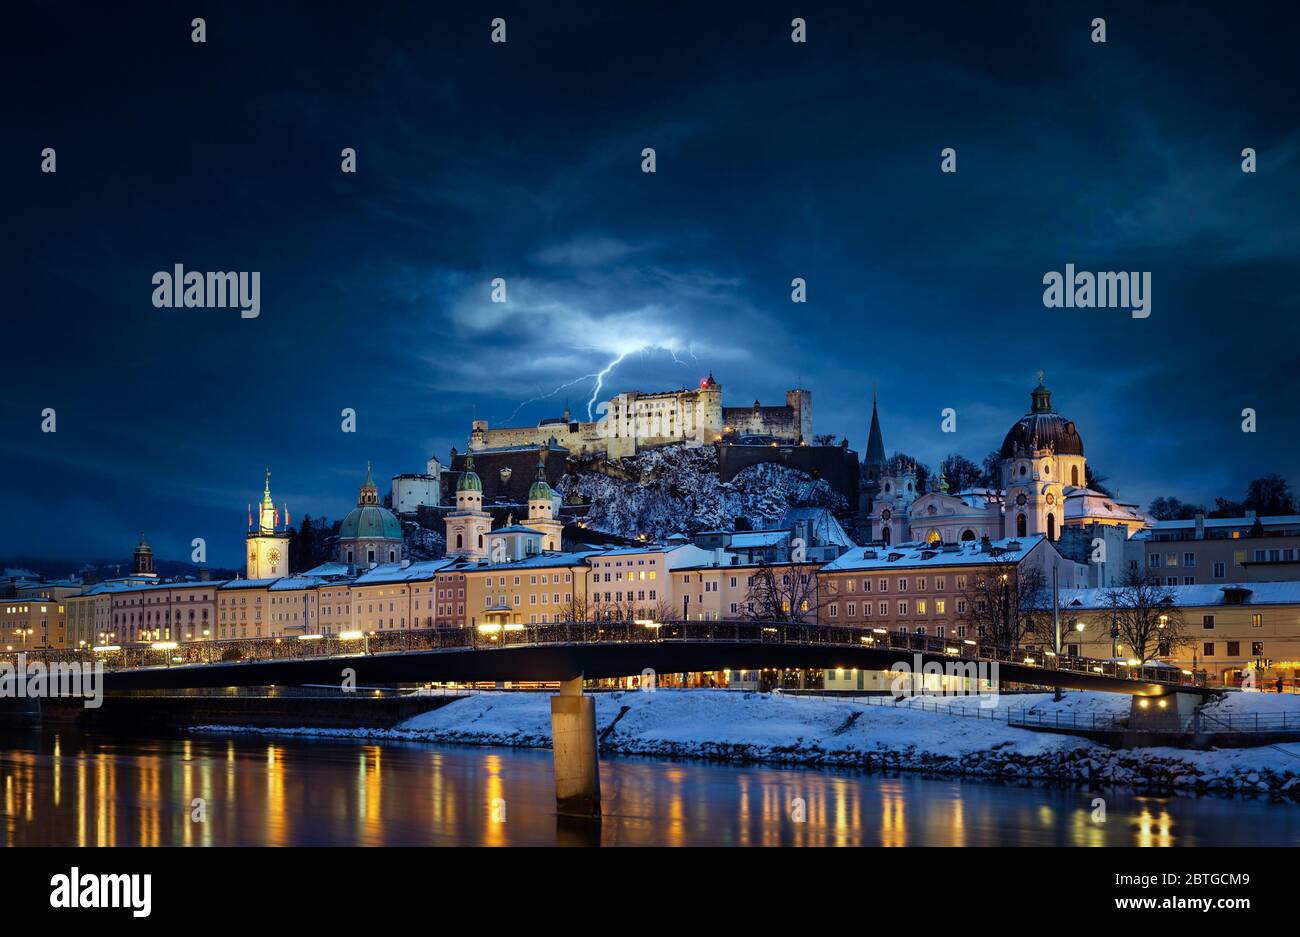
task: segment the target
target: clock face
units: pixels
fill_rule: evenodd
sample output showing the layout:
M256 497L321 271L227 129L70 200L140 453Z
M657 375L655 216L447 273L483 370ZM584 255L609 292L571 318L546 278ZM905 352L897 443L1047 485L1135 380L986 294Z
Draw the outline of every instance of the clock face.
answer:
M1016 500L1018 505L1023 506L1027 503L1027 498L1025 494L1022 493L1017 496Z
M268 554L268 558L271 563L278 563L280 559L280 553L278 550L273 548Z
M1055 500L1054 494L1050 493L1046 496L1046 502L1050 505L1054 504Z
M881 519L887 521L892 517L892 512L888 509L884 509L881 514Z

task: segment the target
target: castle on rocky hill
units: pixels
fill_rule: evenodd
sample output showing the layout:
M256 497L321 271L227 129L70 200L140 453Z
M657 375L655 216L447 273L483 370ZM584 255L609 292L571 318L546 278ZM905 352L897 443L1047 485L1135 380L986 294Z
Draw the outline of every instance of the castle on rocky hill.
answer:
M763 406L756 399L751 407L723 407L721 385L709 374L697 388L651 393L632 391L619 394L595 407L599 417L591 421L574 421L567 406L562 417L542 419L536 426L490 428L486 420L473 421L469 447L472 452L520 447L559 446L576 458L604 457L612 459L635 455L643 449L679 443L702 445L723 442L797 445L812 439L812 393L802 389L789 390L784 406Z

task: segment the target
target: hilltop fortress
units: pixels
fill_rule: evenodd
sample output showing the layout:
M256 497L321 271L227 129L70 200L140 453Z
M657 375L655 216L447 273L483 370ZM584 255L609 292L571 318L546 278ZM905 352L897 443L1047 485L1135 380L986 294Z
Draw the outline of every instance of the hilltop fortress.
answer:
M567 407L562 417L542 419L536 426L491 428L486 420L473 421L469 447L471 452L550 445L565 448L571 457L615 459L635 455L643 449L679 443L702 445L723 442L798 445L812 440L812 393L802 389L789 390L784 406L763 406L756 399L751 407L723 407L721 385L709 374L697 388L653 393L625 392L597 405L600 417L593 421L574 421Z

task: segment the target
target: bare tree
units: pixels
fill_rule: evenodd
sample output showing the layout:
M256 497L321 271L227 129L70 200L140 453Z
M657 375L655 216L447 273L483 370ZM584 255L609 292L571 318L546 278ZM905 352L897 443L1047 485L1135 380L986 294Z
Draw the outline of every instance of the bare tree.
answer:
M1142 570L1128 570L1120 584L1101 590L1101 600L1106 611L1094 619L1094 629L1109 639L1112 622L1116 623L1121 643L1132 651L1131 657L1145 663L1158 657L1171 655L1175 649L1193 643L1181 612L1176 603L1176 594L1172 588L1161 584L1159 580Z
M1026 565L990 554L989 562L967 574L967 583L962 595L967 603L963 619L981 640L1007 647L1018 647L1025 640L1036 640L1042 632L1043 609L1047 609L1047 626L1050 630L1050 599L1041 568L1035 565Z
M793 622L801 623L816 620L819 609L818 577L813 565L793 565L774 567L764 562L750 573L747 594L740 613L743 618L754 621Z
M584 622L589 620L591 616L591 606L586 595L575 591L561 613L563 620L573 622Z

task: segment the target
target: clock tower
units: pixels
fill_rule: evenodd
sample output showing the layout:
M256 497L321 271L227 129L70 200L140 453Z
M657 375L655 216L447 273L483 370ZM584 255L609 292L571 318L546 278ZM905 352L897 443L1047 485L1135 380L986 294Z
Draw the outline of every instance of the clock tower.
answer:
M266 475L264 494L259 506L258 519L255 528L251 508L249 514L249 530L246 537L246 549L247 559L246 576L250 579L266 579L283 577L288 574L288 550L287 511L285 519L285 529L280 530L278 511L273 503L269 489L270 472L268 468Z

